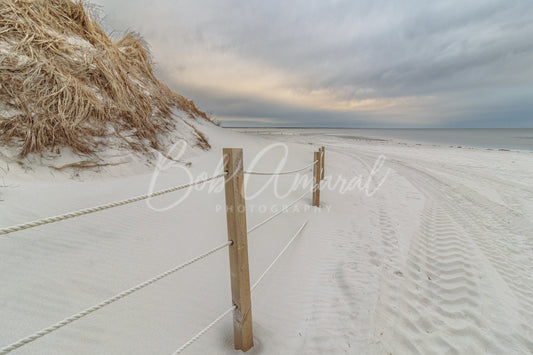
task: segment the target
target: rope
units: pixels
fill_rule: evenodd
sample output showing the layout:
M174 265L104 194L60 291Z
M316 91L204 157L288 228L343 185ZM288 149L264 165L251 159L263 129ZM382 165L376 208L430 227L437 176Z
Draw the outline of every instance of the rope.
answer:
M203 329L194 336L173 353L173 355L176 355L180 353L195 342L209 330L219 322L227 315L237 308L234 305L216 318L216 319ZM292 243L301 232L306 225L307 225L308 221L305 221L292 238L274 260L263 273L256 282L251 288L251 292L255 291L254 290L273 266L285 252Z
M282 213L286 211L296 203L303 199L308 193L309 192L305 192L305 193L285 207L281 210L251 228L247 231L248 235L260 227L276 217ZM313 187L313 189L314 189L318 184Z
M307 225L308 221L306 220L304 223L298 230L292 238L273 261L254 284L251 288L251 292L253 292L265 276L270 270L273 266L285 252L292 243L301 232L306 225Z
M207 326L199 332L183 345L172 354L176 355L180 353L195 342L202 336L210 329L214 326L220 321L227 315L237 308L236 307L235 305L228 309Z
M254 175L284 175L293 174L307 169L314 165L319 161L317 160L312 163L300 169L291 171L283 172L271 172L273 173L267 172L252 172L246 171L242 172L245 174Z
M296 203L303 199L307 194L309 192L306 192L299 197L281 210L256 225L248 230L247 233L249 234L268 222L273 219L277 216L286 211ZM317 184L312 187L312 191L313 190L320 184Z
M114 296L96 305L82 311L5 347L0 349L0 355L5 355L18 348L34 341L79 319L127 296L196 262L232 244L232 240L221 245L184 263L138 285ZM88 214L128 204L150 198L173 192L189 187L200 184L225 176L226 172L204 180L182 185L120 201L43 219L37 220L27 223L0 229L0 235L4 235L10 233ZM174 355L180 353L196 341L237 307L234 305L223 313L173 353ZM306 221L301 227L251 288L251 292L256 288L261 281L301 232L308 222ZM287 210L306 196L308 192L305 193L278 212L248 230L249 234ZM306 169L316 164L318 160L303 168L293 171L274 173L244 172L245 174L262 175L282 175L295 173ZM313 186L313 190L319 185Z
M204 253L188 261L157 276L142 283L100 303L65 319L55 324L35 333L1 349L0 350L0 355L6 354L18 348L65 326L83 317L104 307L129 295L149 285L174 273L228 246L232 244L232 241L228 241L223 244Z
M60 221L93 213L143 200L154 197L173 192L210 181L227 175L224 173L209 178L207 179L191 183L170 188L152 193L139 196L116 202L106 204L60 215L46 218L26 223L0 229L0 235L4 235L10 233L35 227Z

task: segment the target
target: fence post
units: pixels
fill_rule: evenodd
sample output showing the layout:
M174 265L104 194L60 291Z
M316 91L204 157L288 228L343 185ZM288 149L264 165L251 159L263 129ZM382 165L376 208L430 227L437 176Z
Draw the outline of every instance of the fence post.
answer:
M321 148L321 180L324 180L325 176L325 148L323 145Z
M321 151L319 150L318 152L314 152L314 161L316 162L313 169L314 175L313 201L312 205L315 206L319 207L320 205L320 190L321 168Z
M232 299L233 305L237 307L233 312L234 340L235 349L245 351L253 347L253 339L250 282L248 257L247 234L245 199L244 193L243 154L242 149L224 148L223 152L225 176L225 192L228 239L234 243L229 246L230 271Z

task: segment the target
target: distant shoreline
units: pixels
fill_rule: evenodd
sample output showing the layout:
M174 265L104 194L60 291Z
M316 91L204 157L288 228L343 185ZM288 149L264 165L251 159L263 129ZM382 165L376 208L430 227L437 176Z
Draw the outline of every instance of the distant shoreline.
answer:
M339 129L374 130L533 130L533 127L496 128L476 128L472 127L466 128L442 128L444 127L436 128L394 128L364 127L314 127L308 126L304 127L292 126L289 127L285 126L263 126L259 127L241 126L221 126L221 128L228 129Z
M493 149L516 150L533 151L533 129L529 128L444 128L347 128L285 127L245 127L241 128L233 127L229 129L251 134L256 133L273 135L286 133L292 135L315 135L338 136L355 139L374 139L408 143L418 143L423 144L465 148L467 147Z

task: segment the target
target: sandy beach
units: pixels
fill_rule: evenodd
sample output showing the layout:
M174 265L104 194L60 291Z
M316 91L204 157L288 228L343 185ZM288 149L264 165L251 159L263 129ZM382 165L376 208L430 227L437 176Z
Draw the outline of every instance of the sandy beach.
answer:
M533 44L533 1L318 1L250 1L0 0L0 355L38 354L115 355L243 354L262 355L533 354Z
M533 152L473 149L318 135L247 135L205 125L213 150L187 159L193 163L187 168L177 164L154 174L154 170L135 163L103 168L98 178L87 171L72 179L71 172L48 170L24 172L2 162L3 176L0 191L1 227L5 227L121 199L188 182L189 175L216 174L223 146L244 147L245 168L271 144L279 144L258 160L254 170L276 169L284 144L288 153L284 170L296 169L312 162L312 152L322 145L326 147L326 180L321 192L321 209L311 208L311 193L285 213L249 236L250 275L253 284L305 220L309 223L252 294L255 347L247 354L397 354L416 353L523 354L533 352ZM171 268L227 240L223 189L215 184L192 190L180 203L183 191L77 218L1 236L0 348L12 343ZM15 351L19 354L52 353L101 354L170 354L231 305L227 251L222 251ZM258 195L246 201L249 227L263 220L306 191L303 186L289 192L295 178L278 176L277 182L266 183L270 177L250 176L246 183L247 195ZM229 315L183 353L234 354L232 320ZM343 179L354 182L350 188L341 188Z

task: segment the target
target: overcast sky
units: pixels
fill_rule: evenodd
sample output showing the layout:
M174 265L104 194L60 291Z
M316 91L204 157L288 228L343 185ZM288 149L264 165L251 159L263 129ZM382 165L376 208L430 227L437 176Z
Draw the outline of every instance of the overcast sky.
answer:
M150 45L159 77L175 91L195 101L198 106L228 126L267 126L418 127L533 127L533 0L454 0L438 1L416 0L268 0L92 0L100 6L106 31L114 30L117 36L128 30L139 32Z

